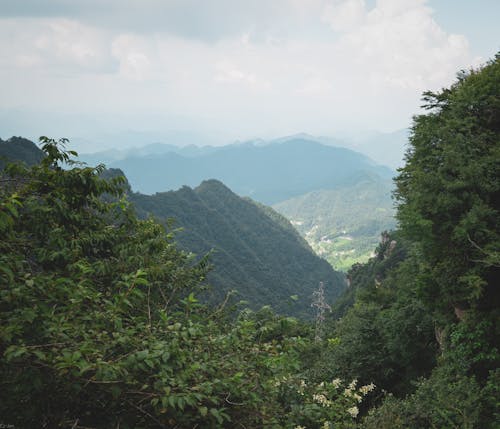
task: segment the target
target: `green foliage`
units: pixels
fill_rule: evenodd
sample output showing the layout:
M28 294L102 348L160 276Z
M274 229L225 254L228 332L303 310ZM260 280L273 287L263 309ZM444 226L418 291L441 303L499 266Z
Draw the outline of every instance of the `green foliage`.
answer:
M267 307L258 312L244 311L234 321L226 312L224 304L212 308L201 304L195 296L203 285L209 266L205 258L196 261L192 255L177 248L170 233L152 220L139 220L123 197L124 179L103 180L101 176L103 167L91 168L75 163L63 146L65 142L42 138L45 157L40 164L27 168L20 165L9 165L1 176L0 201L0 360L0 411L3 421L18 427L85 427L106 428L201 427L212 428L242 426L248 428L274 427L294 428L297 424L299 408L306 410L311 424L331 417L311 402L311 396L295 401L292 408L286 403L280 380L297 380L305 369L302 357L310 347L311 327L293 318L278 317ZM353 407L358 398L339 398L335 399L335 408L346 420L353 421L345 406Z
M498 251L500 240L498 225L500 185L499 181L500 137L500 55L481 69L461 73L453 86L436 94L428 92L423 96L429 113L415 118L406 164L397 179L398 216L402 234L414 242L408 261L414 268L403 284L411 285L416 301L433 319L440 351L436 366L428 378L419 380L413 393L402 400L390 396L365 419L363 427L420 428L497 428L499 419L498 389L500 356L498 348L500 333L498 329L499 293L497 285L499 276ZM405 344L393 332L391 342ZM405 327L404 318L399 317L398 326ZM392 319L405 314L399 309ZM407 317L411 322L411 313L407 313ZM415 336L410 343L415 344Z
M412 281L418 268L408 256L410 252L409 245L398 233L384 233L382 242L377 249L376 254L367 264L354 266L348 274L350 285L347 290L334 305L328 326L328 336L335 340L323 351L321 359L315 364L315 376L326 377L337 375L346 379L357 378L363 383L373 382L383 389L402 396L414 390L411 381L420 376L429 374L435 363L434 323L426 308L416 295L412 287ZM377 399L372 397L371 402Z
M420 291L427 304L441 314L453 315L452 308L463 309L478 305L491 308L499 305L500 295L494 279L499 278L498 245L500 238L498 228L500 181L500 162L500 61L498 57L481 69L459 74L458 80L451 88L435 94L430 92L426 93L424 99L429 113L415 117L405 168L401 169L397 180L398 218L404 233L419 244L421 249L422 267L419 284Z
M500 375L499 369L491 370L483 381L478 381L475 376L467 373L459 362L453 362L453 356L445 354L441 363L428 379L420 380L416 385L416 392L403 399L397 399L390 395L385 400L379 408L373 410L365 420L362 427L368 429L384 427L417 429L422 427L435 428L471 428L492 429L497 428L500 415L500 408L498 402ZM456 355L459 350L454 350L450 353Z

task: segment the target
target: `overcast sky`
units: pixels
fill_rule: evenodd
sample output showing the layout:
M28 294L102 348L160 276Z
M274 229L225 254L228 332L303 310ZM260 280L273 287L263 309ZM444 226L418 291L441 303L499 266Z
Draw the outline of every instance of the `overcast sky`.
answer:
M97 140L105 147L111 135L139 135L144 139L182 135L184 140L195 139L221 143L259 137L268 138L303 132L319 135L337 136L370 130L391 131L410 126L412 114L417 113L422 91L451 85L458 70L483 63L500 50L500 1L494 0L79 0L0 0L0 138L16 135L78 138L79 151L95 150Z

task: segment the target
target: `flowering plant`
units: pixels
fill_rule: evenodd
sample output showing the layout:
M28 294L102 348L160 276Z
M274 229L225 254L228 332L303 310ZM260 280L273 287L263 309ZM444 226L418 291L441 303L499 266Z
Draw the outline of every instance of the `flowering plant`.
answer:
M340 427L345 428L354 427L354 423L359 411L359 406L365 396L376 388L373 383L357 387L357 379L348 383L338 378L328 382L311 383L299 378L286 378L275 382L281 390L281 399L288 407L286 415L287 421L285 427L296 429L312 429L316 428L329 429Z

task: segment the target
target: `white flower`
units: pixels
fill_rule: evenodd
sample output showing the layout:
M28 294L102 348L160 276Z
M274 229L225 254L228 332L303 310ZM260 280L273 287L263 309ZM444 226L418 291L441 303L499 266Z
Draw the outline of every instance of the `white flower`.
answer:
M340 378L335 378L337 379L332 380L332 384L334 388L338 388L341 385L342 381Z
M359 390L362 394L366 395L367 393L372 391L376 387L374 383L370 383L369 385L366 385L359 388Z
M347 412L354 418L358 415L359 411L359 410L356 406L350 407L352 408L347 409Z
M353 388L354 390L357 384L357 379L355 379L349 384L348 388L352 390Z
M328 407L331 406L332 402L325 397L325 395L321 394L314 394L312 398L313 398L314 401L320 404L324 407Z

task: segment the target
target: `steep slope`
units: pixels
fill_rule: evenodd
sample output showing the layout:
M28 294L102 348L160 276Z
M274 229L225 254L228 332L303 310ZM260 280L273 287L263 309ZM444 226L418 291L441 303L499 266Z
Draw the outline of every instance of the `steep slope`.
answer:
M344 288L344 281L341 275L333 271L329 264L315 255L305 241L294 229L286 219L271 209L244 198L239 197L217 180L208 180L194 189L185 186L178 190L152 195L132 194L130 198L141 215L151 214L161 219L174 218L183 231L178 233L177 239L183 247L201 255L213 249L212 261L215 267L209 278L214 287L215 295L220 299L228 290L237 289L239 299L247 300L252 307L270 304L280 312L308 317L312 315L310 306L312 293L323 280L327 285L328 298L331 303ZM291 295L298 295L298 301L291 300Z
M248 143L231 145L207 151L191 152L189 156L176 152L159 153L143 156L131 156L112 162L109 166L122 169L129 179L134 190L149 194L168 189L177 189L183 185L194 186L206 179L215 178L226 184L235 192L266 204L274 204L317 189L331 189L351 180L353 176L366 172L388 178L393 174L390 169L377 165L366 156L348 149L327 146L312 140L296 138L280 142L265 144Z
M377 245L381 232L395 227L393 203L391 198L392 182L373 175L364 175L355 179L352 184L347 184L332 190L317 190L274 205L273 208L288 218L316 252L330 262L335 269L346 270L354 263L367 261Z

